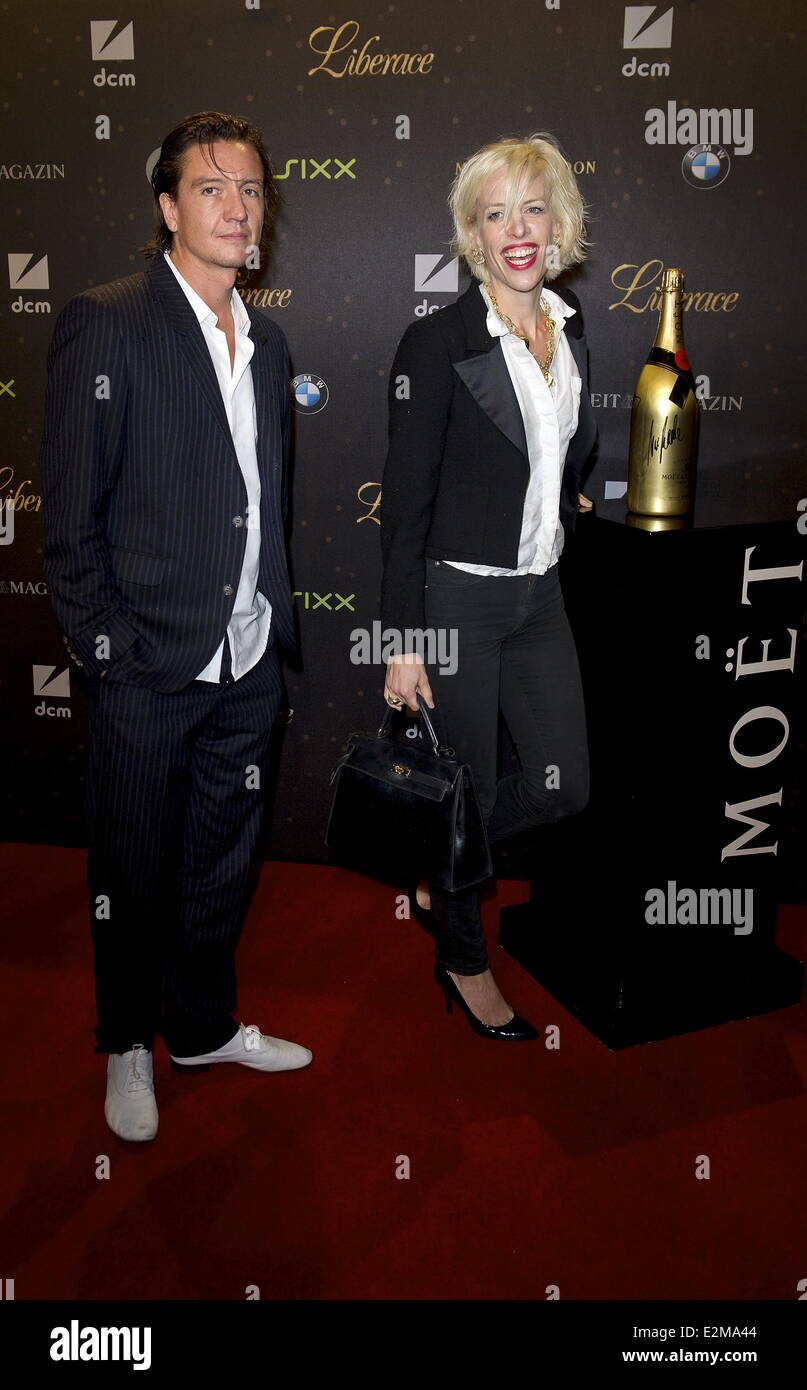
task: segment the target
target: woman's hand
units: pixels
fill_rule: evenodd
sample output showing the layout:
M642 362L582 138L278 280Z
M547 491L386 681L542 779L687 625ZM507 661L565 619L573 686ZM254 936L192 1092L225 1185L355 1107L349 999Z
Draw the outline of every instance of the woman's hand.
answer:
M587 511L592 509L593 505L593 501L584 496L582 493L578 493L578 511Z
M434 702L430 685L424 665L418 656L411 654L392 659L388 663L384 691L384 697L388 704L399 708L403 703L415 712L418 712L417 693L421 695L430 709L434 709Z

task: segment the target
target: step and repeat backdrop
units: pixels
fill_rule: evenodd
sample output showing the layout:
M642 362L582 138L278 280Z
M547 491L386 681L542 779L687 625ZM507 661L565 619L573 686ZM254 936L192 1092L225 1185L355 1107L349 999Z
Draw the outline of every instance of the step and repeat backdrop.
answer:
M269 852L279 858L322 860L330 771L349 730L375 726L381 709L382 668L358 663L351 633L376 621L380 570L379 515L386 429L386 382L397 342L409 322L448 305L469 280L451 253L446 193L458 165L480 145L504 135L551 131L571 161L589 208L589 260L566 281L581 299L590 350L591 397L601 431L598 458L586 488L602 516L624 515L631 392L655 334L662 267L681 266L686 277L685 335L702 405L697 511L708 524L794 519L807 490L803 451L803 181L791 147L800 123L805 43L800 9L788 0L626 6L605 0L435 4L248 0L131 0L102 7L93 0L12 0L2 6L2 116L3 342L0 367L0 629L3 657L2 835L9 840L82 844L86 714L80 684L67 664L42 573L43 526L38 459L48 346L57 313L73 295L144 267L138 249L154 228L149 172L163 136L185 115L208 108L241 114L260 126L278 171L283 203L270 262L244 292L284 329L291 349L295 435L291 553L304 660L287 678L293 718L283 734Z

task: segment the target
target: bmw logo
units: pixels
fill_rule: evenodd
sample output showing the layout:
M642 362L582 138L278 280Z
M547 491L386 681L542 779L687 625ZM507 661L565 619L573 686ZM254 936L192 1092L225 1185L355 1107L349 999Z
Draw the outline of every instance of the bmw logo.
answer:
M725 149L707 144L701 144L690 149L685 155L682 161L682 175L689 184L698 188L713 188L718 186L727 178L730 168L730 157Z
M300 374L291 381L292 403L295 409L300 413L314 414L324 409L328 402L329 392L326 382L314 374Z

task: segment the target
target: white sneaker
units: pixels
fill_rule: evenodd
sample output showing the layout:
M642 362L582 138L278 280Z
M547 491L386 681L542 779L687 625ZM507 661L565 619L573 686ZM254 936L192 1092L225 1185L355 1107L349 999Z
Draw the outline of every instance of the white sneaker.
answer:
M268 1072L276 1072L306 1067L313 1060L311 1051L296 1043L262 1034L258 1026L239 1024L239 1032L221 1048L207 1054L185 1057L170 1057L175 1068L205 1068L211 1064L219 1062L233 1062Z
M108 1060L106 1097L104 1113L109 1128L121 1138L132 1141L145 1141L153 1139L158 1131L158 1114L153 1081L153 1054L141 1044L134 1044L131 1050L121 1054L111 1053Z

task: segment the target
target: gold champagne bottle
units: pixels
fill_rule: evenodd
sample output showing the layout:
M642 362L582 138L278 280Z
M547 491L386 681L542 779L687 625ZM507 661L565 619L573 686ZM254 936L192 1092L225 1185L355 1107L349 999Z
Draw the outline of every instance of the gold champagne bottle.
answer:
M680 516L689 513L693 508L699 415L694 379L684 345L682 322L683 273L679 268L665 268L662 275L660 312L658 330L647 360L639 375L634 394L631 418L627 498L629 512L649 516Z

